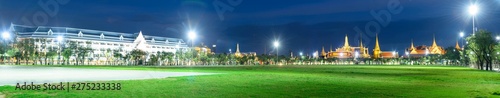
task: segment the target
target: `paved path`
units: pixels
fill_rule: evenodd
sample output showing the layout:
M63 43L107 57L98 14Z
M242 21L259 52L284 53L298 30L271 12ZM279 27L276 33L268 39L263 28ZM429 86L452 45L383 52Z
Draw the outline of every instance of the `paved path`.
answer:
M15 85L18 83L23 83L25 82L37 84L49 83L68 82L74 82L95 81L118 80L124 80L147 79L157 78L174 77L185 76L206 75L210 75L215 73L209 73L187 72L172 72L150 71L126 70L118 70L96 69L73 68L55 67L42 67L24 66L20 66L0 65L0 86L5 85Z

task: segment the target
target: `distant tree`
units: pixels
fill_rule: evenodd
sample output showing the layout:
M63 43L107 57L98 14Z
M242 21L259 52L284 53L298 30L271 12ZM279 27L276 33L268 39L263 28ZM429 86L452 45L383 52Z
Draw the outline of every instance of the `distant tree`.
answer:
M445 49L446 53L442 56L444 59L450 60L454 62L453 64L457 64L459 62L460 58L460 51L458 50L454 47L449 47Z
M57 55L57 50L54 48L49 48L48 51L45 56L47 56L44 58L49 58L51 61L51 63L46 62L48 66L48 64L53 64L54 60L54 59Z
M134 60L136 65L140 65L140 62L143 61L145 55L146 57L147 53L144 51L137 49L135 49L131 51L130 54L133 59Z
M5 57L6 56L8 60L9 63L11 58L16 56L16 52L17 54L19 52L17 48L9 48L11 49L7 50Z
M121 51L121 47L120 49L114 49L112 55L113 53L114 63L113 65L118 64L116 63L120 60L122 60L123 56L120 52Z
M77 59L78 57L81 62L81 64L85 65L85 61L86 59L92 52L93 51L91 47L92 43L91 41L87 41L85 42L86 46L84 46L78 47L78 51L77 49L78 52L77 57L78 55Z
M69 64L69 60L70 58L73 54L73 53L72 49L68 48L65 48L62 52L62 54L61 54L63 57L63 63L62 63L64 66L64 63Z
M149 63L148 61L149 65L157 65L159 61L159 56L156 55L158 54L150 54L149 57Z

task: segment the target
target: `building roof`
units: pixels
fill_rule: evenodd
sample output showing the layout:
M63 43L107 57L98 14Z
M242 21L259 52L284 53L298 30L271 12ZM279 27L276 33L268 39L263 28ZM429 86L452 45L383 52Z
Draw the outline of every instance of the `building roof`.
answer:
M10 31L16 33L17 37L26 38L30 37L41 38L55 38L58 36L62 36L65 38L71 39L92 40L98 41L115 42L119 42L132 43L136 40L140 33L128 33L116 32L104 31L85 29L66 27L58 27L36 26L31 26L11 24ZM147 44L156 45L179 45L186 46L187 44L182 39L156 36L143 35L143 38L146 40Z

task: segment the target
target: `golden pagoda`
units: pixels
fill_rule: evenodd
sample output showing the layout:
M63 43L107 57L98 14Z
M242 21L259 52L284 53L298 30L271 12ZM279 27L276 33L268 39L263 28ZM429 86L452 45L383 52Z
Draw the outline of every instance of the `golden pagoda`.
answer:
M429 47L430 54L441 54L439 55L445 54L445 50L440 46L438 46L436 42L435 37L433 39L433 43L431 47Z
M322 48L321 56L324 57L326 57L326 53L324 49L324 45Z
M412 38L411 45L411 46L409 50L410 50L410 54L418 54L418 52L417 52L415 47L414 46L413 40Z
M394 51L381 51L380 46L378 39L378 34L376 34L376 41L375 46L373 50L373 57L374 59L381 58L396 58L398 57L398 53Z
M458 41L457 39L455 49L459 50L458 51L462 50L460 46L459 45Z
M199 53L201 53L214 54L214 53L210 48L205 45L203 44L205 43L201 43L201 45L194 47L195 51Z
M250 56L256 56L257 55L256 52L247 52L243 53L245 52L240 52L239 45L237 42L236 52L234 54L235 57L239 57Z
M239 43L237 43L236 52L235 53L235 57L242 57L244 56L240 53L239 48Z
M348 36L346 34L345 39L345 41L343 46L339 48L338 48L334 51L331 50L330 52L326 53L325 59L326 58L355 58L356 54L357 51L358 53L359 58L368 58L370 57L368 52L368 48L364 47L363 46L361 42L360 47L351 47L349 44L348 40Z
M413 41L412 39L411 46L410 48L407 48L407 52L409 52L412 57L416 57L423 56L430 54L434 54L441 55L445 54L445 50L440 46L438 46L436 42L435 37L433 38L433 42L431 46L430 47L423 45L415 47L414 48Z

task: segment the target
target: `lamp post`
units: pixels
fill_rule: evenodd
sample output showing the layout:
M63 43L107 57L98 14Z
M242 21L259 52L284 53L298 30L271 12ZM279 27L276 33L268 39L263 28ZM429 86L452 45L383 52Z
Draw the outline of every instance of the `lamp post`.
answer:
M473 35L474 35L476 30L475 23L475 18L477 14L479 11L479 9L477 5L475 4L473 4L469 6L468 9L469 14L472 16L472 21L473 31Z
M63 42L62 41L64 40L62 36L57 36L57 40L59 45L59 50L58 63L61 64L61 56L62 48L62 44Z
M299 56L300 62L301 64L302 62L303 53L301 52L299 52L300 58Z
M409 62L411 62L410 55L408 51L406 51L405 54L407 55L408 61Z
M460 34L459 35L462 40L461 41L462 47L465 47L463 46L464 44L463 43L465 39L463 38L464 36L464 32L460 32ZM462 48L462 50L463 50L463 49Z
M191 41L191 45L192 49L189 49L193 52L192 55L192 60L193 60L195 56L194 53L194 41L196 37L197 36L195 31L192 30L188 32L188 36Z
M278 41L274 41L273 44L276 49L276 54L277 58L276 56L277 63L279 60L279 54L277 53L279 53L278 49L280 44Z
M10 33L8 32L4 32L3 31L2 36L4 43L4 52L2 54L3 58L2 56L2 61L5 61L5 55L8 49L7 46L7 41L10 37Z

